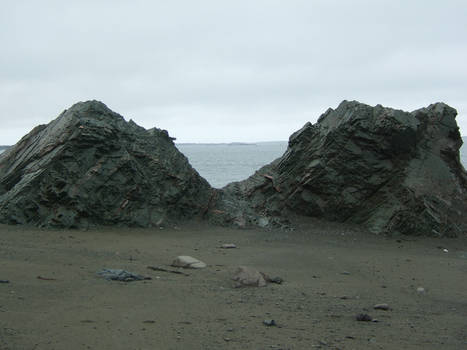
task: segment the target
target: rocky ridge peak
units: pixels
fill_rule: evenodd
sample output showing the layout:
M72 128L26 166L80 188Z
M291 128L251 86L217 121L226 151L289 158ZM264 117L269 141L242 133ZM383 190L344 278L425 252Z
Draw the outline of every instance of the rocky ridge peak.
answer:
M189 164L186 158L176 148L167 131L154 128L148 131L131 121L127 123L123 117L112 111L102 101L79 102L66 110L50 123L35 128L15 145L0 155L0 222L33 224L38 226L77 227L87 227L91 225L128 225L141 226L162 225L169 221L201 215L210 197L211 187Z
M344 101L335 109L328 109L318 120L316 124L306 123L303 128L291 135L288 148L284 155L258 171L246 180L226 186L217 204L219 212L228 214L214 216L214 221L253 224L264 223L281 225L289 214L317 217L335 221L361 224L376 233L394 233L418 235L453 236L464 234L467 224L462 214L467 208L467 176L459 158L459 151L462 141L455 119L457 111L442 102L411 112L406 112L378 105L374 107L354 101Z

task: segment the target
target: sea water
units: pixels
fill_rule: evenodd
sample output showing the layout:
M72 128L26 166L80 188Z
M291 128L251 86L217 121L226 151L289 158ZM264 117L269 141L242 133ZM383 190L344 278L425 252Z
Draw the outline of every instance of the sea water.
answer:
M280 142L262 143L241 145L237 144L176 144L177 148L187 157L190 163L198 172L203 177L215 188L220 188L231 182L245 180L257 170L277 158L283 155L287 148L287 141ZM461 162L467 169L467 138L464 138L464 144L460 150Z
M244 180L255 173L255 171L279 157L286 151L287 145L287 141L279 141L277 142L263 142L251 144L241 144L237 143L227 144L176 144L176 146L188 159L190 163L198 172L203 177L209 182L212 187L220 188L232 182Z
M287 147L287 141L280 142L269 142L250 144L179 144L175 145L188 159L190 163L213 187L220 188L231 182L244 180L254 173L255 171L279 157L284 153ZM464 138L464 144L460 150L461 161L467 169L467 138ZM4 151L0 149L0 154Z

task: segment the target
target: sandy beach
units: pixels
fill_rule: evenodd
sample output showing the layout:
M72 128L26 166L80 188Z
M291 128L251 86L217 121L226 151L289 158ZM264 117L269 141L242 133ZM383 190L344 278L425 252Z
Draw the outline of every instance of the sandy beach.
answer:
M0 348L5 350L28 349L329 349L461 349L467 347L467 240L375 236L354 227L309 220L301 223L293 232L230 229L193 222L173 228L156 229L104 228L86 231L72 230L43 230L18 226L0 225L0 279L7 283L0 283ZM238 265L251 266L272 276L281 276L285 281L281 284L270 284L262 288L234 288L232 273ZM190 255L208 263L208 268L197 270L184 270L189 276L150 270L147 266L168 266L177 255ZM146 276L151 280L128 282L107 281L96 274L103 268L119 268ZM378 322L358 322L355 316L361 313L368 314ZM391 310L374 310L373 305L387 303ZM220 249L222 243L235 243L238 249ZM266 326L263 320L274 320L276 325Z

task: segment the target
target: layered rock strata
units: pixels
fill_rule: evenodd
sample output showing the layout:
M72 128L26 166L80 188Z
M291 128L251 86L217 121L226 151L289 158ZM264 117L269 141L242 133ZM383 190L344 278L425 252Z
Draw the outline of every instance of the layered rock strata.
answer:
M344 101L335 110L329 109L319 118L316 124L307 123L303 128L291 135L287 150L283 156L259 170L247 180L227 185L219 195L214 220L234 223L238 225L258 224L264 226L280 224L290 213L322 218L333 221L362 224L374 233L395 233L415 235L446 236L464 235L467 230L465 213L467 208L467 176L459 158L459 150L462 142L456 122L456 110L442 103L437 103L410 113L377 105L373 107L354 101Z
M74 105L49 124L36 127L16 144L0 155L0 222L14 224L28 224L47 227L87 227L94 225L159 226L171 221L192 218L203 214L211 195L211 187L190 165L185 156L180 153L165 130L154 129L146 130L109 109L102 102L88 101Z
M288 218L300 215L316 217L332 221L357 223L376 233L440 236L465 236L467 229L467 175L459 159L459 150L462 142L456 122L456 110L440 102L409 113L377 105L373 107L354 101L343 101L336 110L328 109L315 124L308 123L290 137L288 148L284 155L243 181L230 184L220 190L213 189L190 165L187 160L177 149L166 131L155 128L147 130L113 112L100 102L90 101L76 104L47 125L38 126L0 156L0 223L29 224L46 227L88 227L94 225L158 226L196 217L206 218L212 222L243 227L253 225L263 227L286 225Z

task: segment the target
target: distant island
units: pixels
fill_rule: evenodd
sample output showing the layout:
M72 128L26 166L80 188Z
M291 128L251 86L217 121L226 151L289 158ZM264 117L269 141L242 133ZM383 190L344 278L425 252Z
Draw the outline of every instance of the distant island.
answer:
M235 142L231 142L233 143L229 143L226 145L233 146L242 146L257 145L253 143L249 143Z
M176 145L180 145L199 146L217 146L221 145L230 146L255 146L258 144L254 143L247 143L237 142L233 142L231 143L176 143Z
M262 141L260 142L251 143L241 142L220 143L176 143L176 145L189 146L223 146L221 145L228 146L257 146L263 144L280 144L288 142L286 141Z
M7 149L11 146L4 145L0 145L0 151L2 151Z

